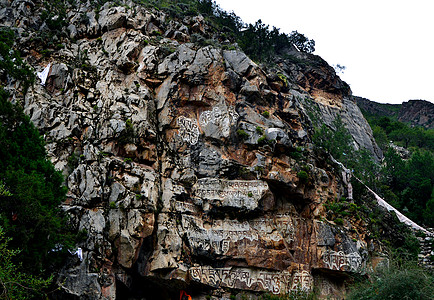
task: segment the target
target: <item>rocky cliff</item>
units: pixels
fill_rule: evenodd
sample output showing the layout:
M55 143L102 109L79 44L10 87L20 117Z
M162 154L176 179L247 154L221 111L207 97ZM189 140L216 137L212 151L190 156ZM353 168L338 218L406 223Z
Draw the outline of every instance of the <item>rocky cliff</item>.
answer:
M17 36L16 47L45 83L38 82L23 95L19 81L9 80L6 84L12 95L11 101L19 102L45 137L47 150L55 166L64 173L69 191L64 207L76 228L87 237L76 246L82 250L83 259L72 255L57 279L61 287L58 299L178 299L182 289L197 300L211 295L217 299L226 299L238 293L251 297L263 293L279 294L299 289L310 291L315 288L322 297L342 297L350 274L364 274L384 259L382 246L373 236L369 218L364 218L359 204L365 197L353 192L348 175L323 152L315 150L311 142L313 112L329 126L339 113L353 136L355 147L368 147L379 159L381 152L373 141L371 130L352 99L348 86L337 77L332 68L319 57L293 51L285 58L276 58L275 68L259 66L233 45L234 50L191 42L193 33L210 38L214 33L201 15L174 19L155 9L148 9L131 2L108 2L98 9L85 2L65 6L64 15L52 15L44 19L44 7L40 2L18 1L1 1L0 23L13 28ZM63 35L49 26L60 17L64 18ZM347 212L346 217L328 208L333 202ZM393 216L387 214L389 230L394 226Z
M428 129L434 129L434 104L430 102L423 100L411 100L402 103L402 107L399 113L398 119L402 122L410 123L417 126L422 126Z
M359 97L353 97L359 107L367 112L367 113L381 116L396 117L399 121L410 124L414 126L421 126L427 129L434 129L434 104L424 100L410 100L401 104L382 104Z

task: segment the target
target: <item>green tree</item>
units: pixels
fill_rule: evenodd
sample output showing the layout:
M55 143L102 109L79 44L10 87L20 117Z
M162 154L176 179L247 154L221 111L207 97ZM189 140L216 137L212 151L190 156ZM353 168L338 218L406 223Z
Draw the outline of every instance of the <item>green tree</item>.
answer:
M58 206L65 199L66 189L63 185L63 177L61 173L55 170L51 162L47 160L43 141L36 129L18 105L13 105L6 99L7 93L0 91L0 158L0 178L8 188L12 196L0 195L0 225L12 239L11 245L22 250L17 256L33 272L38 273L55 260L56 255L50 252L58 243L67 246L72 246L70 236L64 225L66 221Z
M315 50L315 41L311 39L308 39L305 35L300 33L297 31L292 31L290 35L289 36L289 41L297 47L300 51L308 53L313 53Z
M320 128L316 130L313 136L313 140L316 146L322 147L331 154L334 158L343 163L348 167L351 167L347 164L354 160L354 149L352 145L352 137L342 122L342 119L339 114L332 123L332 128L331 128L324 124Z
M378 182L377 178L380 171L379 165L378 164L373 157L372 153L366 149L362 149L355 152L355 160L354 165L350 166L354 169L354 174L360 179L368 186L372 189L376 191L378 190Z
M35 76L31 69L25 63L21 58L19 52L13 50L14 38L14 33L11 29L7 28L0 28L0 82L5 81L8 76L15 78L19 80L23 83L24 92L26 92L29 86L34 82Z
M385 153L385 158L381 172L382 189L381 193L387 201L391 202L406 215L417 222L428 224L434 223L430 217L432 214L432 193L434 186L434 156L431 151L416 149L408 160L403 160L391 147Z
M433 187L430 199L427 202L424 209L423 214L424 221L427 226L434 227L434 187Z
M372 130L374 138L377 143L377 144L382 150L386 150L389 143L389 140L383 128L377 125L373 125L375 126L372 126Z
M9 94L0 86L0 180L3 191L7 186L7 193L0 193L0 225L7 236L12 239L8 242L13 249L20 249L19 253L15 253L14 259L26 266L26 272L38 275L45 271L51 271L62 258L62 254L73 244L72 234L68 230L65 217L58 205L65 199L66 189L63 185L63 175L58 172L47 158L43 140L34 126L18 104L11 104L8 100ZM29 76L30 69L22 61L17 52L13 50L13 31L6 29L0 29L0 47L2 60L0 60L0 74L6 74L24 83L24 87L32 85L35 76ZM58 252L51 251L59 245L63 245L63 250ZM0 78L0 84L4 79Z
M22 272L19 266L16 265L13 260L19 254L20 250L11 250L9 247L9 243L11 239L6 237L3 228L0 226L0 299L29 299L37 297L41 298L43 293L42 291L51 283L52 277L45 280L37 277L32 276Z
M264 24L261 20L257 20L255 24L249 24L245 30L241 34L239 41L240 46L245 52L248 55L253 59L259 61L265 61L270 59L273 52L273 46L271 41L270 34L269 26Z

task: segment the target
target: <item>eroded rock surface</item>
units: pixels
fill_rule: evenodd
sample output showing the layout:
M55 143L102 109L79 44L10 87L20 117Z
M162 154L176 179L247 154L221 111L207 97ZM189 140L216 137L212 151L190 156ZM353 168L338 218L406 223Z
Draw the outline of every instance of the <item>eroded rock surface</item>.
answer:
M310 67L306 70L290 61L283 61L280 72L286 73L286 79L257 65L239 50L225 50L212 46L202 46L189 42L192 33L211 34L202 16L188 17L181 21L168 20L163 13L128 3L124 6L105 4L97 14L87 3L76 3L83 18L78 18L69 7L68 38L61 39L64 47L41 56L43 46L30 38L47 29L39 16L40 10L26 6L16 9L22 1L11 1L1 12L0 18L7 26L15 26L19 39L17 47L22 49L26 59L36 71L42 71L49 62L52 66L46 85L35 84L24 97L18 92L13 93L12 101L20 101L36 126L44 133L48 152L55 166L64 172L69 190L67 201L62 205L79 231L87 232L87 238L76 246L83 248L84 260L71 256L58 281L61 286L59 297L72 296L89 299L141 298L160 299L179 298L179 291L184 288L195 299L203 299L207 293L226 300L232 292L281 294L296 289L312 290L316 286L323 297L341 297L348 273L363 273L371 267L372 256L378 245L361 232L366 224L361 220L337 224L326 220L325 203L348 196L348 186L337 167L315 152L310 142L311 124L305 108L308 98L318 105L325 123L330 124L336 114L341 114L358 147L366 147L380 157L368 125L353 102L349 100L350 90L336 75L329 79L330 67ZM9 90L19 89L19 82L8 82ZM308 179L298 176L301 170L308 174Z

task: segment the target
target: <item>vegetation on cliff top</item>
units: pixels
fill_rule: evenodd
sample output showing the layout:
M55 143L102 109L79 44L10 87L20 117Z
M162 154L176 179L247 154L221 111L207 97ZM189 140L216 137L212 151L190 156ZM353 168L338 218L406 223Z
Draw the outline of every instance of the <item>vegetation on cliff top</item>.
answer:
M296 31L292 31L290 34L282 33L278 28L267 25L258 20L255 24L246 24L233 12L228 12L220 8L215 1L209 0L177 0L173 1L163 0L133 0L136 4L145 6L145 7L165 12L169 18L176 19L182 19L187 16L196 16L200 14L205 18L210 29L204 36L196 33L197 39L205 43L217 44L222 43L224 48L229 49L234 49L229 43L237 43L248 56L252 59L261 62L270 62L277 55L283 54L287 49L291 49L295 45L301 52L312 53L315 51L315 41ZM43 1L44 9L42 15L42 19L47 25L53 35L62 36L66 31L61 29L67 25L66 20L66 9L69 5L73 7L76 3L65 0L55 0L55 6L51 1ZM105 0L91 0L95 8L97 15L102 6L109 1ZM110 5L117 6L126 6L120 1L115 1ZM51 38L45 39L41 36L47 43L51 43ZM42 33L46 35L51 33Z
M160 0L149 1L143 0L135 0L146 5L153 5L153 7L165 11L170 16L180 18L186 15L195 15L199 12L207 19L208 23L214 25L214 32L219 34L221 40L227 39L232 42L237 42L246 54L251 58L258 61L271 61L275 55L282 54L284 50L289 49L294 45L302 52L311 53L315 51L315 41L296 31L291 32L291 34L281 33L279 29L275 27L270 28L270 26L263 23L259 20L253 24L245 24L234 12L227 12L219 7L213 0L178 0L174 1Z

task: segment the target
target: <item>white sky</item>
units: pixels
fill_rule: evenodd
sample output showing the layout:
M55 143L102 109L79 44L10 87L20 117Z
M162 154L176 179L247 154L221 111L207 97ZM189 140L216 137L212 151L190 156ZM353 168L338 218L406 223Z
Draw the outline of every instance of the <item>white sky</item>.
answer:
M316 53L332 65L340 64L346 67L345 73L340 75L351 87L354 95L364 97L377 102L390 103L399 103L413 99L421 99L434 102L434 0L267 0L215 0L225 11L233 11L246 23L253 23L260 19L266 24L280 28L281 32L289 33L295 30L316 41Z

